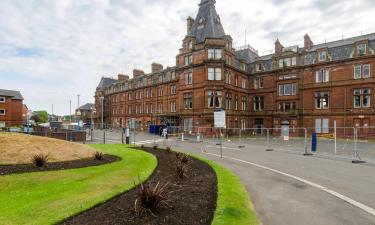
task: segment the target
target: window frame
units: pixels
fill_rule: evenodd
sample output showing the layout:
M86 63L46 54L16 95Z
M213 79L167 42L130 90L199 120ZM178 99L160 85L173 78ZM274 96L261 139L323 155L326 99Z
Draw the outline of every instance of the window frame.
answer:
M5 116L6 114L6 110L4 109L0 109L0 117L1 116ZM2 110L3 112L2 114L1 112Z
M6 97L4 96L0 96L0 103L5 103L6 101Z

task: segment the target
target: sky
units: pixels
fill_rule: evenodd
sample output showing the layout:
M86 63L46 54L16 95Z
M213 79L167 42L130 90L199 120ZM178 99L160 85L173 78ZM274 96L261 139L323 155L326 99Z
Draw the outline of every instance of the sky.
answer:
M200 0L26 0L0 0L0 89L20 90L25 99L24 103L32 110L46 110L51 113L53 103L54 113L61 115L69 114L69 103L71 99L73 109L77 107L77 95L80 95L80 105L94 101L95 89L103 76L116 78L117 74L131 74L134 68L142 69L147 73L151 71L151 63L156 62L168 66L174 66L179 49L186 34L186 19L189 15L195 18ZM278 37L285 47L295 45L303 46L303 37L307 32L315 44L375 32L375 0L233 0L217 0L216 8L220 16L225 32L233 37L236 48L242 46L246 43L258 50L260 55L267 54L274 48L274 43Z

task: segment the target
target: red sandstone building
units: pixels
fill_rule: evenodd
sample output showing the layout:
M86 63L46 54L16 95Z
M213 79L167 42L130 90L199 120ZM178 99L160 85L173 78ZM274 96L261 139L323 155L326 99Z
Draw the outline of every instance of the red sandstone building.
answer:
M21 126L23 123L23 98L20 92L19 91L15 91L7 90L0 89L0 129L2 128L16 126Z
M115 127L127 127L131 118L136 119L138 128L146 128L151 124L168 124L178 126L183 126L185 130L193 130L193 127L212 127L214 110L222 109L227 112L227 128L277 128L282 126L315 128L318 133L328 133L327 127L332 127L335 120L340 127L367 126L375 126L375 108L372 102L374 90L375 34L367 35L315 45L307 34L304 38L304 46L283 47L278 39L275 44L275 53L260 57L257 51L249 46L238 49L233 48L231 36L225 34L215 7L215 0L202 0L199 6L199 12L195 19L187 18L187 34L176 58L176 66L164 69L162 65L154 63L150 74L146 74L141 70L134 70L132 80L126 75L119 75L118 80L103 77L96 91L96 119L100 124L102 115L105 123Z

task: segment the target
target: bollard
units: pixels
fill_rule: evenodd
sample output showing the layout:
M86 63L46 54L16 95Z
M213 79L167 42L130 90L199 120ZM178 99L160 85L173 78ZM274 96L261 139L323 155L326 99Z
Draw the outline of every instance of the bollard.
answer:
M317 138L317 134L315 133L313 133L312 136L312 143L311 150L312 152L316 152L317 150L317 140L318 142Z
M104 129L103 134L103 144L106 144L106 134Z

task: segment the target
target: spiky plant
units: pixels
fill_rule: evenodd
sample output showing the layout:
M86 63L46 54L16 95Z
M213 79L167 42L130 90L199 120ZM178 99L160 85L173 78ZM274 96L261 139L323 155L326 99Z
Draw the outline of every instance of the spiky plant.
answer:
M41 168L46 167L49 159L49 155L47 153L46 155L41 153L42 154L37 154L32 157L32 162L36 167Z
M101 161L104 160L104 154L102 152L96 151L94 155L95 160Z
M141 184L141 188L140 192L136 195L135 206L134 205L136 214L150 213L154 215L155 210L169 206L168 201L169 196L170 192L168 191L169 183L169 182L162 184L160 180L155 184L149 184L147 185Z

